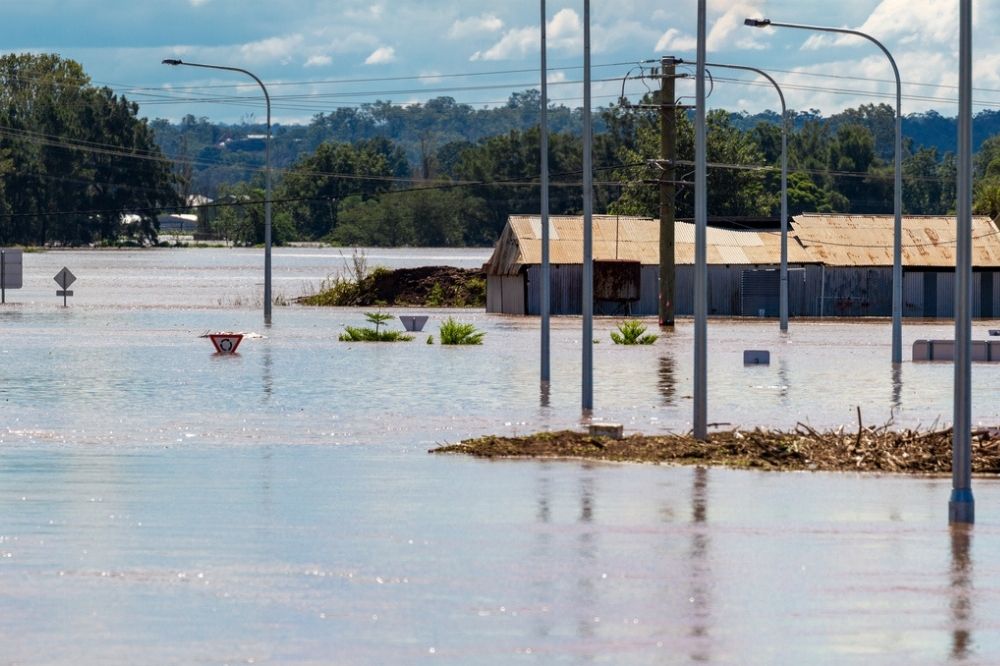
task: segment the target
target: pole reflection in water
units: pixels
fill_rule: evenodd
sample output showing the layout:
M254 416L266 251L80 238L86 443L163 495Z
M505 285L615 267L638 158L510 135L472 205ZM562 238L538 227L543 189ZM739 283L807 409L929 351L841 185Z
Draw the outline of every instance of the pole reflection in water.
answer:
M580 513L577 522L586 528L580 534L578 540L578 553L580 564L580 573L577 578L577 591L576 608L581 609L592 609L595 605L595 591L592 565L596 559L596 550L595 535L592 526L594 512L595 480L594 476L586 476L580 479L579 491ZM585 610L577 618L577 634L579 638L586 640L594 638L595 624L592 617Z
M972 530L970 525L957 524L951 526L951 567L950 572L952 639L950 661L961 662L972 656L973 640L972 634L973 588L972 578L973 572L971 553Z
M898 410L901 406L902 380L902 364L892 364L892 396L891 405L893 410Z
M544 381L540 383L540 403L541 407L546 408L550 406L551 392L551 387L550 382Z
M676 403L676 365L673 356L668 354L659 358L657 386L662 398L663 406L674 406Z
M263 350L263 362L262 385L263 389L262 402L267 404L271 400L274 386L272 368L273 370L273 362L271 350L268 341L264 341Z
M707 522L708 478L709 470L705 467L695 467L693 474L694 478L692 494L692 539L689 557L691 567L689 580L691 587L689 598L692 609L690 636L695 639L690 657L693 662L711 662L709 628L711 624L711 600L709 595L711 574L708 558L708 550L710 546L709 529Z
M535 530L536 537L532 556L534 560L540 563L549 562L553 556L552 549L553 532L549 529L552 518L552 478L550 474L551 468L549 464L543 462L540 476L536 483L536 502L535 521L539 528ZM548 576L540 576L533 579L532 586L534 591L533 602L538 608L551 605L554 595L554 580ZM547 638L552 632L551 615L547 613L538 613L534 628L534 635L541 639Z
M780 358L778 365L779 395L780 395L782 405L789 405L789 383L788 364L786 358Z

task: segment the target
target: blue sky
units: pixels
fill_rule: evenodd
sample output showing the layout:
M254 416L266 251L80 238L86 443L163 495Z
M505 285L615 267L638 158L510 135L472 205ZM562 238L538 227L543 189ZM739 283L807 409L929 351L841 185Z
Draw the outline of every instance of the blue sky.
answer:
M171 2L108 0L20 0L5 3L0 42L8 52L54 52L81 62L96 84L109 86L141 103L142 115L176 120L189 113L223 123L265 115L256 84L235 74L160 65L166 57L247 68L261 77L270 89L276 123L307 122L315 113L381 99L404 105L444 94L476 106L501 104L512 91L537 86L539 4L536 0L497 2L458 0L175 0ZM957 2L953 0L709 0L708 61L749 65L765 69L783 86L789 107L831 113L866 102L892 102L892 73L885 56L870 43L787 29L756 30L742 26L745 16L766 16L778 21L862 29L885 43L898 62L903 84L903 114L933 109L954 116L957 78ZM694 60L695 0L591 0L595 105L606 105L618 97L625 76L638 62L668 54ZM548 0L550 96L561 103L577 107L582 99L582 1ZM975 110L1000 107L1000 49L989 28L1000 24L1000 2L976 2ZM752 112L777 107L775 92L747 75L717 70L711 106ZM634 99L653 83L629 80L624 89ZM682 82L679 94L693 94L693 86Z

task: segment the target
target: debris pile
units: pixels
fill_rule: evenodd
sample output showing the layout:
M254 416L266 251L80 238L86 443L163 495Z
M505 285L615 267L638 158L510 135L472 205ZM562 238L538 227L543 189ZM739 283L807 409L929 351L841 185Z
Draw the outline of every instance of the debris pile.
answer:
M758 428L747 430L735 429L711 432L707 441L698 441L690 434L634 435L618 440L572 431L547 432L517 437L486 436L432 449L431 453L458 453L487 458L578 458L622 462L705 465L774 470L850 471L931 474L949 474L952 466L952 429L894 430L888 424L878 427L864 427L859 420L857 431L843 427L823 433L801 422L790 432ZM971 432L973 473L1000 474L1000 428L984 428Z

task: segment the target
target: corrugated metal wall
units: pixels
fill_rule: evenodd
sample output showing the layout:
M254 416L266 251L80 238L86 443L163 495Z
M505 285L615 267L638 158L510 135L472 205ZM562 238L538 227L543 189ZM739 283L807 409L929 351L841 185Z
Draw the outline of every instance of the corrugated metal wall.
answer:
M508 276L504 275L491 275L487 274L487 312L511 314L528 314L525 305L525 287L523 275Z
M789 313L791 317L835 317L892 316L891 268L848 268L811 266L789 268ZM954 276L952 271L904 271L903 312L905 317L953 318L954 309ZM529 266L524 274L516 276L487 275L487 312L539 315L540 266ZM774 267L724 266L708 266L708 314L716 316L757 316L760 305L753 305L745 312L742 288L743 276L747 271L770 270ZM595 304L595 314L653 316L658 313L658 266L643 265L640 274L640 299L627 304L601 301ZM551 314L580 314L582 267L578 265L552 265ZM1000 271L975 271L973 275L973 316L979 318L1000 318ZM693 265L677 266L675 313L680 316L691 316L693 312ZM772 317L770 305L764 305L768 315Z

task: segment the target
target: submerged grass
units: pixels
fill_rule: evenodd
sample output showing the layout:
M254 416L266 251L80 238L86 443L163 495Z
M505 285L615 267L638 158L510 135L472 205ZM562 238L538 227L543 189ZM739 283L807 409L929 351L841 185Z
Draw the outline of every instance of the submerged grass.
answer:
M638 320L627 320L618 324L617 330L610 333L611 338L615 344L626 345L648 345L653 343L658 339L658 335L646 333L647 327Z
M451 317L449 317L441 323L439 333L440 343L443 345L477 345L482 344L482 340L485 335L485 332L477 330L473 324L460 322Z

